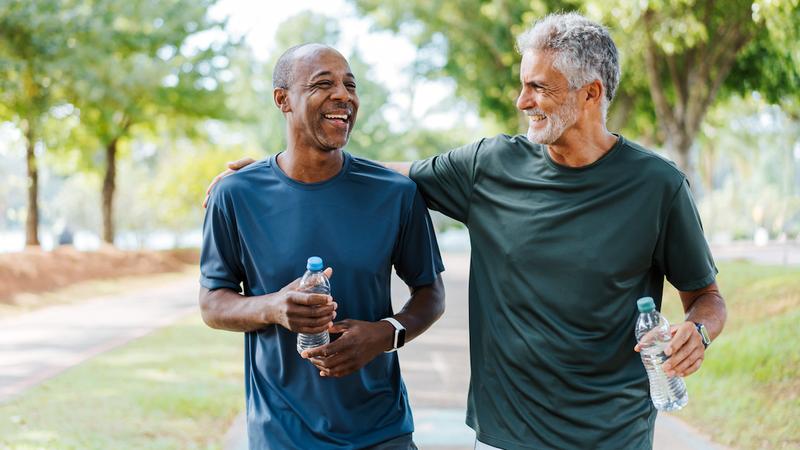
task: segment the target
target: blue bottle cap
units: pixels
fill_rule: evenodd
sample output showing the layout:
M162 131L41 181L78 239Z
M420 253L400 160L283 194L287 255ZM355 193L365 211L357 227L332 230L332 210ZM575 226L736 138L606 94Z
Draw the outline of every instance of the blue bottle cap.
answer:
M639 312L643 313L650 312L655 310L655 305L653 297L644 297L637 300L637 305Z
M320 257L314 256L311 257L307 259L307 269L310 270L315 271L319 271L323 269L323 261Z

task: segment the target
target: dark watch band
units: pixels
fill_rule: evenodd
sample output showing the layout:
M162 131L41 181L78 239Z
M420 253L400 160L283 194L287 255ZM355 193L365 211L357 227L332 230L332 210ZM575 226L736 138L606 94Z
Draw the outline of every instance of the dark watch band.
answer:
M698 322L694 322L696 328L701 337L702 342L704 346L704 348L706 348L710 345L711 341L711 340L707 331L704 325L704 324Z

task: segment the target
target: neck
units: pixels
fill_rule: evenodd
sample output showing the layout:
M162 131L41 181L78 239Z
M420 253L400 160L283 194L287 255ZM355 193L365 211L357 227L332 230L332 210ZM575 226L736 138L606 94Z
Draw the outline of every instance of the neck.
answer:
M548 153L553 161L566 167L582 167L592 164L604 156L616 143L617 137L607 131L606 127L601 125L590 129L580 129L574 126L565 131L561 137L553 143L547 146Z
M332 178L339 174L343 165L344 157L341 149L326 151L310 148L299 147L290 145L285 152L280 153L277 157L276 161L281 170L290 178L296 181L306 183L313 183L322 182Z

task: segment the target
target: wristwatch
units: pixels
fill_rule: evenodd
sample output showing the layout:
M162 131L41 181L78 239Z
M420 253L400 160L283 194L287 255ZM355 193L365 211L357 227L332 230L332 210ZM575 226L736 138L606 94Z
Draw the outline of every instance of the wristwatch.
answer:
M711 340L707 331L704 325L704 324L698 322L694 322L696 328L701 337L704 348L706 348L710 345L711 341Z
M395 319L391 317L380 319L383 321L389 322L394 328L393 348L385 352L388 353L393 352L402 347L405 343L405 339L406 329L400 322Z

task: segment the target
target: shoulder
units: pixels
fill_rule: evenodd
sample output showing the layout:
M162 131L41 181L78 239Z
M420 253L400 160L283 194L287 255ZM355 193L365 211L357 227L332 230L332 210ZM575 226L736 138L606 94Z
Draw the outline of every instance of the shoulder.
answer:
M211 199L221 201L230 200L250 194L260 183L261 179L272 172L264 169L270 166L270 159L266 158L251 164L221 179L214 187L211 193Z
M620 139L622 139L623 161L634 166L638 175L651 182L660 182L675 188L682 184L686 179L685 174L679 169L675 163L664 156L653 151L635 142L630 141L621 136Z
M479 142L481 147L496 148L507 148L532 147L536 145L530 142L525 135L515 135L499 134L492 137L482 138Z
M416 184L409 178L376 162L351 155L350 177L366 183L373 184L377 187L387 187L406 192L416 193Z
M532 143L523 135L515 135L499 134L494 136L482 138L455 150L459 151L476 152L478 157L492 154L498 152L511 151L515 151L521 148L530 148L538 145Z
M507 161L508 156L517 157L530 155L532 149L536 148L539 144L532 143L525 135L515 135L499 134L492 137L484 138L474 143L475 153L475 157L477 162L483 161L487 162L497 160Z

